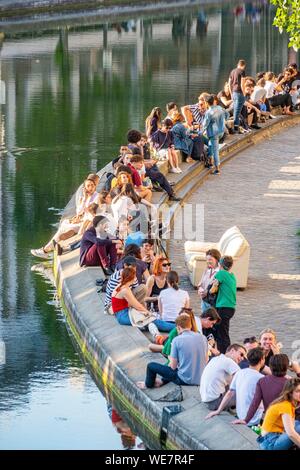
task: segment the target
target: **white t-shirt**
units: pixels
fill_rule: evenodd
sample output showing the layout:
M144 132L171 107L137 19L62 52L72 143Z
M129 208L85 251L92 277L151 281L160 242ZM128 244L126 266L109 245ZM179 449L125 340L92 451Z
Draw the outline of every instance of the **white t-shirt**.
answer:
M245 419L250 405L254 396L257 382L260 378L264 377L261 373L253 369L245 368L246 369L239 370L234 376L229 388L236 393L236 405L237 415L239 419ZM248 424L248 426L255 425L259 423L263 413L263 408L259 407L257 411L251 420Z
M202 375L201 379L200 388L200 392L201 398L203 402L209 402L219 398L220 395L224 393L231 380L231 376L240 370L239 366L232 359L228 357L221 353L220 355L211 359L205 368Z
M266 94L266 98L272 98L270 97L274 96L275 87L275 83L271 81L266 81L265 85L264 87L267 93Z
M170 287L169 288L162 290L159 296L161 302L162 308L162 320L166 321L170 321L174 322L176 319L181 309L185 306L189 296L188 292L181 289L176 290Z
M131 198L126 196L127 195L123 195L119 197L114 198L112 202L111 207L115 221L118 223L119 219L123 216L127 218L130 211L134 211L138 210L138 205L134 204Z

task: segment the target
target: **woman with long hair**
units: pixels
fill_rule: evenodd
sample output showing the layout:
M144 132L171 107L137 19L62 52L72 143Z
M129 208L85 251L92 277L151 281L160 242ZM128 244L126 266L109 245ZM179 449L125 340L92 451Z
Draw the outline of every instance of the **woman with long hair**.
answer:
M160 313L161 319L156 320L155 323L159 330L165 332L170 332L175 326L175 321L179 313L182 308L189 308L190 301L188 292L179 288L179 279L178 275L176 271L170 271L167 275L167 281L168 287L160 292L158 300L158 308Z
M162 113L161 108L157 107L156 107L154 108L153 108L149 115L147 117L145 122L145 126L146 134L148 138L161 127L161 123Z
M132 307L136 309L140 312L145 314L145 317L149 315L149 313L144 305L139 302L135 297L132 292L131 287L136 281L136 271L135 267L131 266L123 269L121 276L121 281L113 292L111 299L112 304L111 304L114 315L115 314L118 321L121 325L132 325L129 316L129 308Z
M294 445L300 448L300 422L295 420L295 410L300 406L300 378L298 377L287 381L281 395L271 403L267 410L262 426L262 433L257 439L262 450L288 450Z
M149 324L149 330L156 342L157 336L159 336L159 345L157 342L149 344L149 350L152 352L160 352L166 357L170 356L171 349L171 345L173 340L178 334L177 328L175 327L171 330L168 336L164 335L159 335L155 329ZM197 332L199 331L194 314L193 310L190 308L182 308L178 315L185 314L190 317L191 323L191 331Z
M161 292L168 287L167 280L167 274L170 272L171 264L167 258L162 256L156 256L153 266L153 273L148 279L146 284L147 292L147 296L146 301L154 303L155 310L158 310L158 298Z

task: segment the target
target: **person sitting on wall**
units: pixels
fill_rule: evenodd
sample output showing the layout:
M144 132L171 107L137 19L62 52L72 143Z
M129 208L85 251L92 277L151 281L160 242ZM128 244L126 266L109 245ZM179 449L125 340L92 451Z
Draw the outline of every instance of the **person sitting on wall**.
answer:
M32 255L41 258L48 259L49 256L59 242L70 238L79 232L80 228L85 216L88 211L88 207L93 203L98 203L99 194L96 190L96 177L99 179L98 175L92 175L93 177L84 181L83 187L76 197L76 215L69 219L64 219L61 223L57 231L50 241L42 248L30 250Z
M158 387L170 382L180 385L199 385L202 373L208 360L208 347L206 338L200 333L191 331L192 325L190 316L186 314L180 314L176 319L176 325L178 336L173 339L171 349L171 353L169 357L170 361L169 365L163 365L159 363L151 362L147 365L146 378L145 382L138 382L137 386L142 389L149 388ZM157 374L161 376L161 379L156 379Z
M95 217L93 220L93 226L84 233L81 241L80 250L80 266L101 266L106 275L110 275L113 273L117 260L117 250L116 246L119 242L119 240L113 239L113 236L107 232L108 226L108 221L105 217L100 215Z
M155 132L151 137L151 141L154 148L159 159L168 160L171 167L170 172L177 173L183 173L179 166L178 157L175 149L172 132L171 131L173 124L172 119L166 118L162 123L162 127Z
M152 185L154 189L162 189L169 195L169 200L176 201L180 201L180 198L176 196L172 187L167 179L164 174L160 172L155 160L151 159L151 155L149 149L144 147L147 145L145 137L140 131L133 129L127 133L128 145L134 155L140 155L144 158L143 162L145 166L146 172L146 177L150 178Z

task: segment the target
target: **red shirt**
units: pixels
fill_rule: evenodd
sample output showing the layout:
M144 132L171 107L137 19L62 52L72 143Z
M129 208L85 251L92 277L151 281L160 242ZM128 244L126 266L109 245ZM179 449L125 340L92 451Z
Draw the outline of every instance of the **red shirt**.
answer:
M132 177L133 183L135 187L139 187L143 185L142 184L141 178L137 170L129 163L127 165L132 171Z
M112 309L114 314L118 312L127 308L128 308L128 303L126 299L120 299L116 297L112 297L111 300L112 304L111 302Z

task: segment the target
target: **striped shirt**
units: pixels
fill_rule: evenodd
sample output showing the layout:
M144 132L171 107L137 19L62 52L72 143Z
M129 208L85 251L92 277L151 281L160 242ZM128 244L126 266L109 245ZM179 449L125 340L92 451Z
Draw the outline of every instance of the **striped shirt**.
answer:
M205 111L203 112L200 110L198 102L197 104L189 105L189 108L193 116L193 121L195 121L199 124L202 124L203 121L205 116Z
M108 281L106 289L105 304L105 308L108 308L111 304L111 300L112 294L115 289L120 282L121 280L121 276L122 270L116 270L111 276ZM132 288L135 288L139 286L139 284L137 280L132 286Z

